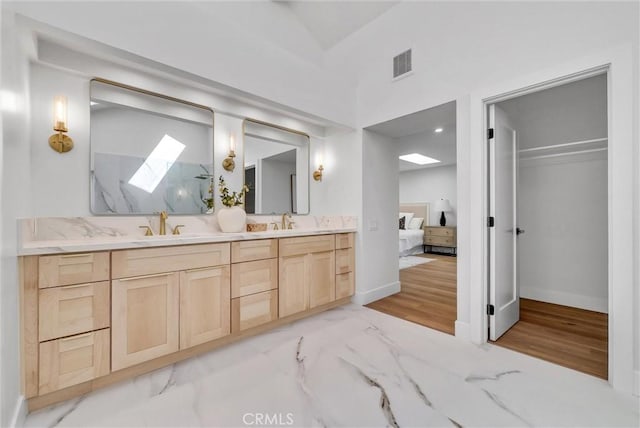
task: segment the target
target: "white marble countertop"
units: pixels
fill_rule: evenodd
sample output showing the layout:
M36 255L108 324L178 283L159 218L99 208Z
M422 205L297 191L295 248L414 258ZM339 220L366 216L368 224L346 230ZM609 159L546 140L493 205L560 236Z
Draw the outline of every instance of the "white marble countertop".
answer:
M156 247L194 244L224 242L259 239L319 235L339 233L355 232L356 228L342 228L315 230L309 229L275 230L259 232L225 233L220 232L212 233L186 233L179 235L161 235L133 237L129 236L103 237L35 241L25 242L19 249L19 255L37 255L108 250Z

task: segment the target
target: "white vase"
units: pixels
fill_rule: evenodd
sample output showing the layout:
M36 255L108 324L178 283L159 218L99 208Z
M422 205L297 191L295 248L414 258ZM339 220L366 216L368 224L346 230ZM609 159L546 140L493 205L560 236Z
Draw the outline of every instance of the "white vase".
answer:
M223 207L217 210L217 218L219 227L222 232L241 232L245 231L246 223L246 213L242 207L238 206L232 207Z

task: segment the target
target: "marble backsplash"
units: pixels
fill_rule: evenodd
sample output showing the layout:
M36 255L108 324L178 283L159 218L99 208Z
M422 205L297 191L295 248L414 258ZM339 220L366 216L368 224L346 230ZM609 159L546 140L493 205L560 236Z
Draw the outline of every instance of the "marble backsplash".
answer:
M149 226L157 235L159 228L159 216L102 216L80 217L46 217L18 219L18 228L20 233L19 240L23 245L33 242L117 238L136 238L143 237L145 230L143 226ZM292 216L293 228L298 230L315 231L342 229L355 229L357 225L357 216L320 216L306 215L304 216ZM221 234L215 215L199 215L179 216L170 216L166 221L167 233L171 233L172 228L178 225L182 225L181 234L197 234L210 235ZM269 231L274 227L272 223L281 224L281 216L257 216L247 215L247 223L267 223Z

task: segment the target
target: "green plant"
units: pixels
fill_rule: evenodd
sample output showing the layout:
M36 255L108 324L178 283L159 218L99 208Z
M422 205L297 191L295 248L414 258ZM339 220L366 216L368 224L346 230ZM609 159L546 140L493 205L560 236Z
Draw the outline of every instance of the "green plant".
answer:
M236 192L230 193L225 181L221 175L219 178L219 185L220 197L223 205L227 207L231 207L235 206L242 205L243 201L243 198L248 191L249 193L249 189L245 184L241 192Z

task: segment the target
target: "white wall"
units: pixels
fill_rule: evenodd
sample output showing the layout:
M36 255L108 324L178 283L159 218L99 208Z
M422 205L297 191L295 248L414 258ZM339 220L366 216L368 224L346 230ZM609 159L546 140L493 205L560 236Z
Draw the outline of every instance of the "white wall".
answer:
M14 24L13 17L3 13L1 23L2 29L1 40L2 60L1 79L2 99L2 143L0 147L0 182L1 190L0 207L2 211L0 224L1 250L0 277L0 356L0 426L7 427L26 416L26 407L20 407L20 374L19 305L18 290L16 218L30 215L30 199L24 196L30 192L31 172L29 166L30 148L29 143L29 79L28 64L21 34Z
M441 212L435 210L435 203L441 199L449 199L453 211L445 213L447 226L455 226L457 223L457 172L455 164L446 166L434 167L401 172L399 175L399 195L400 203L425 202L430 203L430 225L438 226Z
M358 123L364 127L435 106L456 98L459 110L467 110L467 117L458 115L458 309L456 333L481 343L486 332L478 322L485 317L481 291L475 292L485 280L483 249L485 226L483 183L482 118L482 99L559 77L598 64L590 59L611 57L626 49L632 57L628 62L623 60L612 76L613 86L622 85L614 103L624 107L613 112L609 119L633 130L633 135L620 128L621 153L629 152L629 140L638 141L638 118L639 4L635 2L402 2L328 52L327 61L335 71L358 76L357 102ZM625 390L631 390L626 356L633 357L637 381L640 385L640 337L638 325L639 299L635 299L634 309L623 308L624 317L617 326L631 326L635 333L621 337L618 343L630 343L636 339L634 356L625 350L617 351L616 363L626 374L616 370L614 384ZM629 291L631 283L638 284L638 267L632 279L627 274L637 262L640 235L637 231L633 237L633 247L616 256L621 286ZM623 162L619 171L620 188L631 205L639 197L638 171L640 164L636 143L632 169ZM394 82L391 78L391 58L409 47L413 47L414 71L412 75ZM638 206L635 202L635 212L618 216L623 223L613 229L625 249L627 244L620 230L637 230ZM364 184L371 177L363 175ZM626 314L636 314L633 320Z
M526 232L518 237L520 297L608 313L608 273L607 158L606 153L578 155L557 158L520 161L518 199L519 226Z
M520 296L527 298L608 313L608 170L606 152L596 152L549 158L525 159L526 155L558 153L557 151L529 152L519 161L518 206L518 225L527 232L518 238ZM498 103L515 125L519 149L525 149L601 138L607 136L607 83L606 74L597 76ZM561 149L560 153L594 149L591 145Z
M261 176L260 185L262 190L261 195L260 213L268 214L273 213L277 214L292 211L291 206L291 175L296 173L296 166L294 162L285 162L267 158L259 161L260 165L259 171Z
M365 264L360 273L355 298L358 303L365 304L400 291L398 248L398 208L399 204L398 185L398 166L396 160L396 148L393 144L392 139L364 129L362 158L363 162L363 176L367 177L362 186L363 201L362 228L362 247L357 249L362 255L361 259Z
M355 115L353 100L355 96L354 87L346 78L325 71L319 46L314 42L301 24L287 18L286 9L274 2L251 2L231 5L224 2L42 2L15 2L4 5L30 18L154 61L158 67L167 66L199 76L230 92L241 92L254 98L261 98L342 123L353 122ZM166 31L169 24L171 31Z

